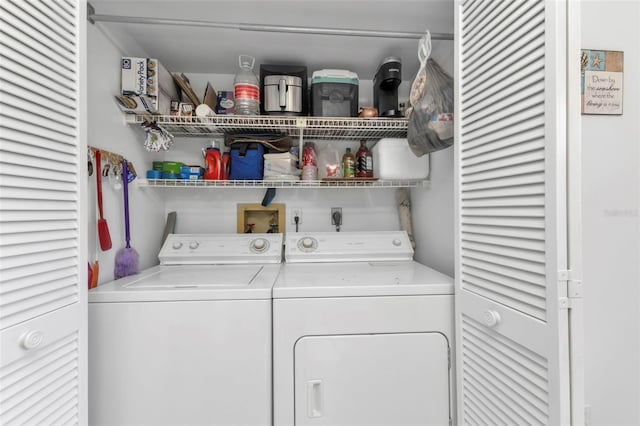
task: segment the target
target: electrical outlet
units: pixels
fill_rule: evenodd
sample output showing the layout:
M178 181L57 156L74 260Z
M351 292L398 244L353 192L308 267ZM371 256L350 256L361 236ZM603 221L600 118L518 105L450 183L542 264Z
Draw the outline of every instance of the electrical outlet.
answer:
M332 225L335 225L340 226L342 223L342 208L338 207L332 207L331 210L331 221ZM337 224L336 222L336 218L338 218L339 222ZM338 214L337 216L334 214Z
M295 218L297 215L298 219L298 224L302 224L302 209L300 208L292 208L291 211L291 216L290 223L294 225L295 225Z

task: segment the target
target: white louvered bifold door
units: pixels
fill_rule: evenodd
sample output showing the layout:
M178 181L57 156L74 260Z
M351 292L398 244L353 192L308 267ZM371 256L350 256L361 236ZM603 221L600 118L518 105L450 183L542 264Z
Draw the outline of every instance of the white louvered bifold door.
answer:
M458 424L561 425L570 424L569 351L566 276L561 272L567 268L566 202L566 3L561 0L467 0L456 4L457 87L456 182L457 223L456 236L456 301Z
M83 63L86 35L86 4L80 0L0 0L0 425L56 424L86 424L86 297L87 269L84 230L86 226L82 207L86 184L85 103L83 99L86 68Z

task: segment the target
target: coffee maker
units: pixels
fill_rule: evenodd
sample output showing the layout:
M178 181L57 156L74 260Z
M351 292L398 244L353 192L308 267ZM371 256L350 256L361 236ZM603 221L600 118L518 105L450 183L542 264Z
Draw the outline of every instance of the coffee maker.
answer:
M385 57L379 67L373 80L374 92L374 107L377 108L379 116L390 117L400 117L401 113L398 110L398 87L401 82L401 59L397 57Z

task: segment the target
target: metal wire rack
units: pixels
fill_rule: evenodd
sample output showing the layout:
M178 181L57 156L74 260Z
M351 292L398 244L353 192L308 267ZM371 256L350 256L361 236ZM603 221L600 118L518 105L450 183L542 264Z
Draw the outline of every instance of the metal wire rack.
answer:
M292 180L288 181L278 180L271 181L267 180L193 180L171 179L141 179L136 179L138 187L173 188L187 188L200 189L223 188L306 188L310 189L319 188L387 188L412 187L429 187L429 180L411 180L407 179L362 181L356 180L338 180L334 181L316 180Z
M285 133L292 137L303 137L309 139L378 139L384 137L406 137L408 120L404 118L346 118L312 117L260 116L251 116L219 115L210 117L152 116L156 123L176 136L201 136L205 137L256 132L280 134ZM139 124L145 122L145 115L127 115L126 119L128 123Z

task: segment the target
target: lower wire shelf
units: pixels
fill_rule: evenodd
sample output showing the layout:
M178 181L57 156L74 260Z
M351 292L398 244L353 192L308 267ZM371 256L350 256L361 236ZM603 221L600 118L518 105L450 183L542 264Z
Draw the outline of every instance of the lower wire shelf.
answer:
M192 188L196 189L213 188L389 188L412 187L427 187L431 184L429 180L402 179L390 179L370 181L371 180L338 180L334 181L316 180L193 180L171 179L144 179L140 178L136 180L138 187L173 188Z

